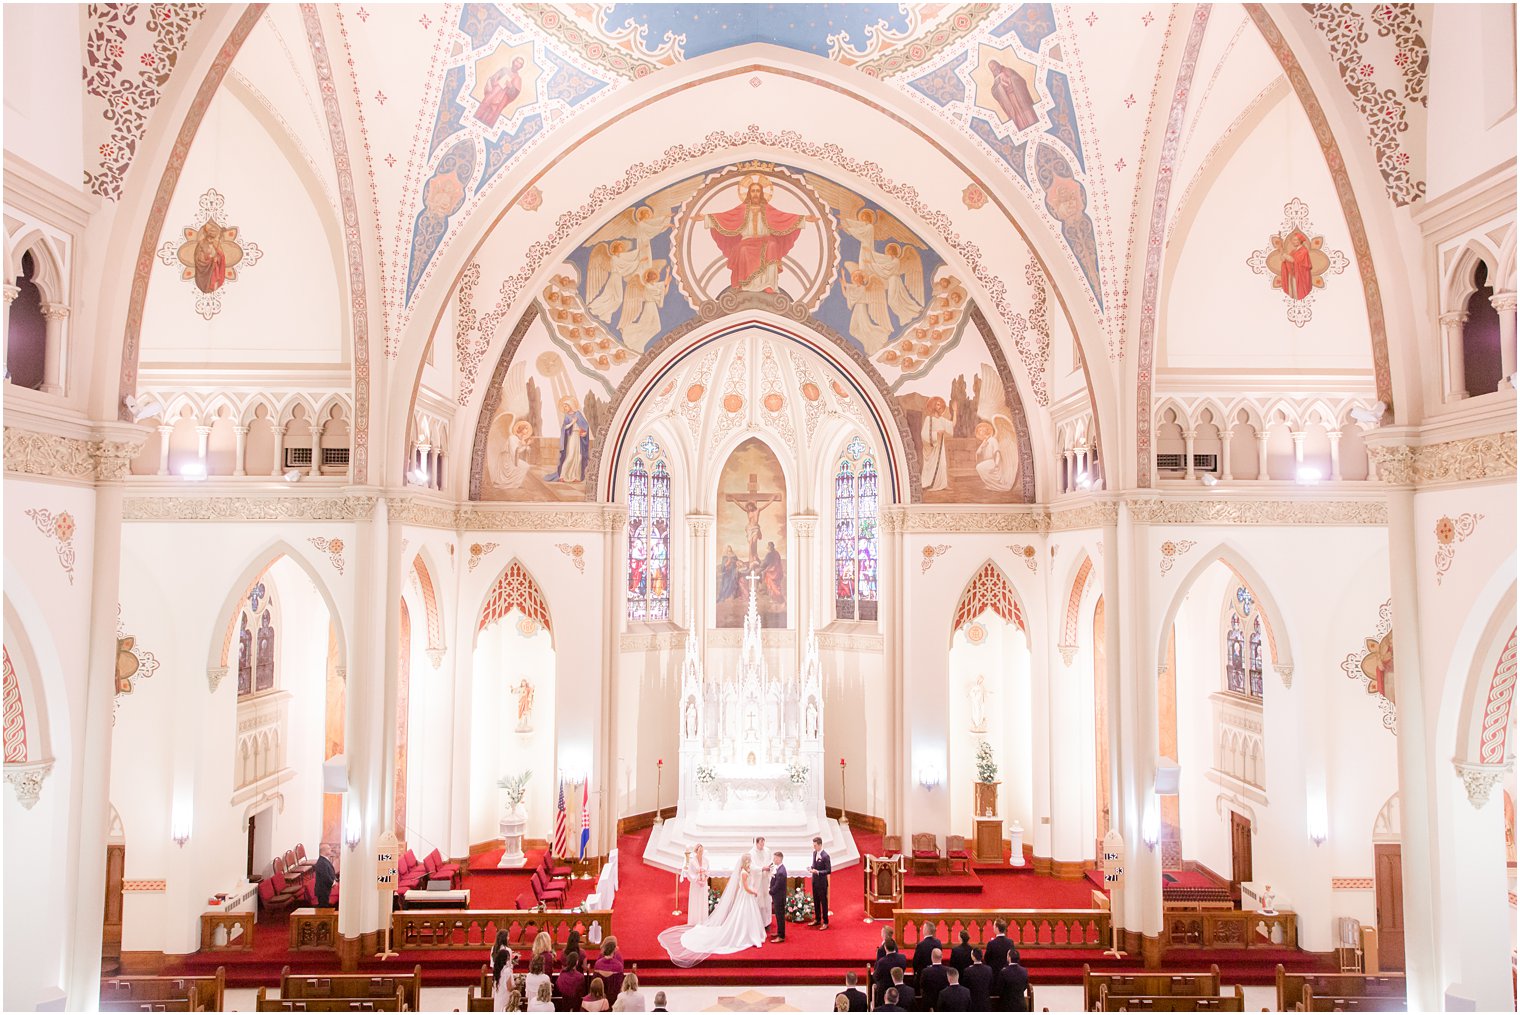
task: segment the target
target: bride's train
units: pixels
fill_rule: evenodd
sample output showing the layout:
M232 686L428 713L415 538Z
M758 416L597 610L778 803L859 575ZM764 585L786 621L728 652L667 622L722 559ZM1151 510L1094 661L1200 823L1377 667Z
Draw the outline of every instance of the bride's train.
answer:
M759 946L766 940L766 927L763 921L760 893L764 887L756 884L756 877L752 871L749 854L745 854L740 860L723 894L707 919L695 925L680 925L665 929L657 937L675 965L685 968L692 967L712 955L732 953Z

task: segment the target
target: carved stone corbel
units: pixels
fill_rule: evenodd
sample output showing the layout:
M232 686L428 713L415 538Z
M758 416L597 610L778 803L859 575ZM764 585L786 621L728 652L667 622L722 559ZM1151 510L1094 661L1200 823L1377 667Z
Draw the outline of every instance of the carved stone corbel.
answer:
M21 763L8 763L4 765L4 780L11 785L18 801L26 809L31 809L39 799L43 782L52 769L54 763L51 759L42 761Z
M212 694L216 692L222 680L228 674L229 668L225 666L217 667L208 668L207 675L209 689Z
M1457 775L1462 779L1469 801L1475 809L1482 809L1489 801L1492 788L1512 769L1513 761L1497 764L1484 764L1453 761Z
M1078 646L1072 645L1057 645L1065 666L1070 667L1073 665L1078 650Z
M433 669L437 670L441 668L442 662L447 650L443 648L429 648L425 653Z
M1294 666L1286 664L1275 664L1274 668L1281 680L1284 688L1291 688L1294 670Z

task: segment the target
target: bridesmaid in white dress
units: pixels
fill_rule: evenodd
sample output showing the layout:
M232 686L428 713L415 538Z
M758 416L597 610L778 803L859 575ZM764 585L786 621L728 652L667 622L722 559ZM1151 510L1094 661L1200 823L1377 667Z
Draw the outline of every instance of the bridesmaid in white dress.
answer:
M687 913L689 926L694 926L706 921L708 914L709 869L704 846L698 842L687 855L681 877L689 881Z
M694 926L684 925L668 928L659 934L658 939L678 967L690 967L715 954L728 954L760 946L766 938L766 928L761 919L760 898L766 887L758 885L747 852L741 858L719 903L704 922Z

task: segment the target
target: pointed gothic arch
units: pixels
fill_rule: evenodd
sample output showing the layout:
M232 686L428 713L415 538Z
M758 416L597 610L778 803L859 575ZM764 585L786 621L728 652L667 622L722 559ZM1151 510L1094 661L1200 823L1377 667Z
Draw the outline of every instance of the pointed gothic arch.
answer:
M1294 663L1285 614L1279 607L1268 585L1244 554L1227 541L1222 541L1206 553L1198 556L1192 568L1183 574L1157 629L1156 653L1152 662L1151 672L1156 672L1166 659L1167 643L1183 600L1201 575L1217 563L1223 563L1247 587L1261 606L1264 617L1263 623L1272 664L1285 683L1291 682Z
M1069 587L1059 646L1063 650L1076 648L1079 643L1079 624L1082 604L1093 575L1094 563L1090 554L1084 549Z
M527 568L519 559L514 558L502 569L484 599L475 628L477 641L480 632L516 609L548 632L554 644L554 630L547 600L540 587Z
M427 640L426 650L435 668L441 663L442 655L446 650L443 615L434 581L426 559L426 547L417 550L408 572L425 609L426 636Z
M288 557L307 574L327 608L342 666L347 667L348 654L343 620L332 592L313 562L304 552L285 540L277 540L251 556L230 588L216 616L228 618L223 638L212 637L208 652L208 672L225 674L229 665L231 647L235 638L240 605L254 584L282 557Z
M965 585L953 611L949 634L952 642L956 631L990 609L1006 622L1016 625L1028 640L1030 636L1025 618L1026 612L1014 586L999 566L989 559L982 564Z

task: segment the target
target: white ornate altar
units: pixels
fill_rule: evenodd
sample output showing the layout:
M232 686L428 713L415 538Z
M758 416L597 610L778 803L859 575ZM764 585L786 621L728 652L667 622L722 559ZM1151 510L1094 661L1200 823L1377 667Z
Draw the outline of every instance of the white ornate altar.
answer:
M809 635L801 675L792 679L770 676L762 654L761 625L752 581L738 672L727 678L705 679L695 634L688 638L680 695L680 769L676 816L653 829L644 857L647 863L678 872L687 849L698 841L705 845L713 873L727 873L757 834L766 836L767 848L782 850L791 869L805 872L813 835L821 836L835 869L858 861L859 855L848 829L826 816L824 803L823 706L821 671L815 636Z

